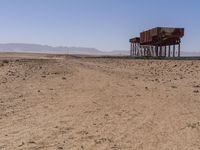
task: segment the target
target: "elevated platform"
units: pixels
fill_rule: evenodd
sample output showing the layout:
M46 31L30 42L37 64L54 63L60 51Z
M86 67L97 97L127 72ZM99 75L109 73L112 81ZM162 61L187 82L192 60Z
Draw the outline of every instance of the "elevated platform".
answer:
M184 28L177 28L161 27L157 27L140 33L140 37L135 37L130 39L129 41L131 45L130 51L130 55L133 56L141 56L160 57L180 57L180 47L181 39L184 35ZM171 47L173 48L172 50L171 52Z

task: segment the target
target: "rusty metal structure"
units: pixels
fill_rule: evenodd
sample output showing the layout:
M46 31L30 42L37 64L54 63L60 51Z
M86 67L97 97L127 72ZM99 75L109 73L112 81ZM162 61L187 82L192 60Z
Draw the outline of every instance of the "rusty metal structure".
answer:
M180 57L180 47L181 39L184 35L184 28L177 28L161 27L157 27L140 33L140 37L131 38L129 41L131 46L130 49L130 56L140 56L159 57ZM172 46L172 50L171 52L171 48Z

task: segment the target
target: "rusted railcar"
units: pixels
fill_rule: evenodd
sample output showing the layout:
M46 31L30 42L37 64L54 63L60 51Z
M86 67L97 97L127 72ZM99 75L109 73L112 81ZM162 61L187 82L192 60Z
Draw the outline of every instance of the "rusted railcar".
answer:
M155 45L161 46L177 44L179 43L181 37L182 38L184 35L184 28L177 28L161 27L157 27L152 29L151 29L140 33L140 44L143 45Z
M157 27L140 33L140 38L138 37L133 38L128 41L131 43L131 47L130 54L132 56L142 56L161 57L180 57L181 53L180 52L180 47L181 39L184 35L184 28L180 28L162 27ZM173 49L171 50L171 45Z

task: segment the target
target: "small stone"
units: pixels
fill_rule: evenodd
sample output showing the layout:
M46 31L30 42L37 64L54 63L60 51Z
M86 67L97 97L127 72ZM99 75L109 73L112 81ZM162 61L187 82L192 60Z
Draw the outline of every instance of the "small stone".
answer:
M20 147L24 145L26 143L22 142L18 147Z
M62 77L63 80L66 80L66 77Z
M64 148L60 146L59 148L58 146L58 149L62 149Z
M110 115L106 114L105 113L105 117L108 117Z
M194 85L196 86L192 86L195 88L200 88L200 85Z
M175 86L171 86L171 88L178 88Z
M199 93L199 90L195 90L192 92L196 93Z

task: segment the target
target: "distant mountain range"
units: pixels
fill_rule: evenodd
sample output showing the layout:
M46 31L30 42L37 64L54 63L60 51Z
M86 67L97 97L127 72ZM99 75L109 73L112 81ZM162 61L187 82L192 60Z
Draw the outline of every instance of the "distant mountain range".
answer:
M41 53L60 54L73 54L92 55L108 55L121 56L125 56L129 55L129 51L127 50L122 51L124 50L118 51L120 50L105 52L106 51L101 51L95 48L74 47L54 47L46 45L34 44L15 43L10 43L6 44L0 44L0 52L17 52L36 53ZM200 56L200 52L182 52L181 56Z
M127 51L118 51L104 52L94 48L76 47L54 47L46 45L35 44L31 44L15 43L10 43L6 44L0 44L0 52L19 52L42 53L59 54L75 54L92 55L127 55L130 53Z

